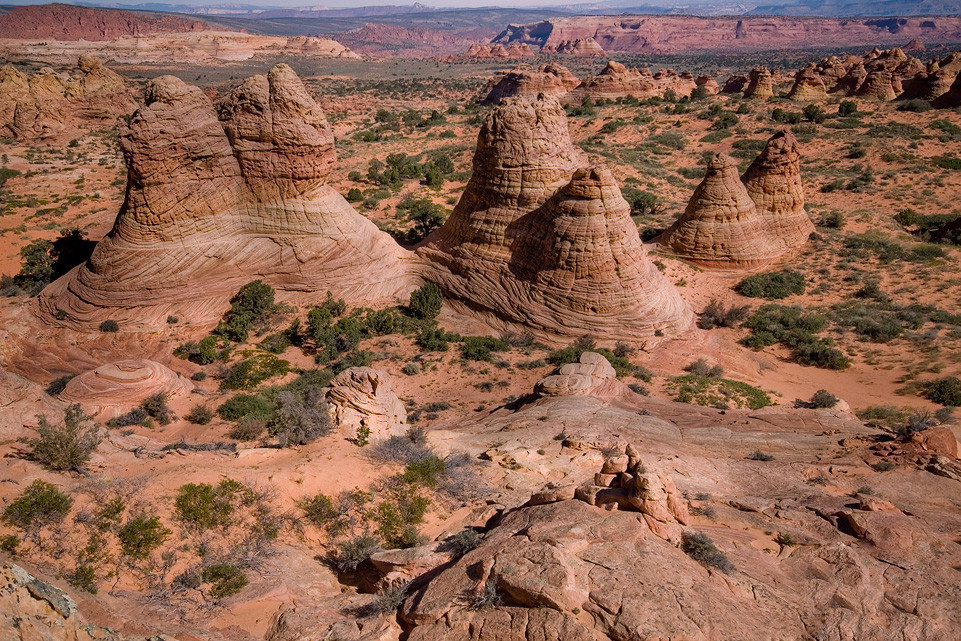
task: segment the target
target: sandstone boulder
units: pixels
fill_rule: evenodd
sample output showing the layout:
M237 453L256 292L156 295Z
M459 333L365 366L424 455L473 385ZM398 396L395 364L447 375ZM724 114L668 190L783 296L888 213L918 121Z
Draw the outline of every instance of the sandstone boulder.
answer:
M558 43L556 50L557 53L574 55L579 56L603 56L607 55L603 48L596 41L593 37L588 37L584 38L576 38L572 40L568 40Z
M354 303L394 302L414 287L406 252L365 217L361 216L326 182L334 157L332 134L324 116L297 77L286 65L277 65L267 75L248 80L215 107L200 89L168 75L150 81L145 91L145 106L137 111L121 140L129 175L125 200L112 231L98 245L89 260L46 288L38 301L45 321L76 327L94 327L106 318L118 320L121 330L154 330L164 326L166 317L171 314L201 325L214 323L228 306L229 298L244 284L258 278L289 294L329 291Z
M702 75L695 78L695 83L697 87L703 87L705 90L707 95L715 95L720 92L720 88L716 80L713 76L706 75Z
M750 72L748 79L747 87L744 90L744 98L765 100L773 96L773 78L770 70L766 67L757 67Z
M369 429L370 438L385 438L402 430L406 423L406 408L393 389L391 376L386 372L368 367L353 367L342 372L333 379L326 393L326 398L331 410L333 421L336 428L345 438L354 439L357 435L357 430L362 427Z
M826 99L827 93L824 82L818 74L813 64L802 69L796 74L794 84L788 95L789 99L801 102L812 102Z
M40 386L18 375L0 368L0 436L12 440L22 435L24 426L36 426L38 422L37 414L45 415L52 423L62 417L63 404L47 395Z
M585 396L608 397L615 396L623 392L625 386L616 380L616 372L607 359L601 354L594 352L583 352L577 363L570 363L562 366L557 373L540 380L535 386L534 391L535 395L542 397L571 396Z

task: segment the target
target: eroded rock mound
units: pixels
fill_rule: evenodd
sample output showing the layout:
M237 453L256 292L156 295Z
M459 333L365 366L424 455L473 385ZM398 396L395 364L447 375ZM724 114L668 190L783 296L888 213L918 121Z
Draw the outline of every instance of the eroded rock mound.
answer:
M524 326L549 341L562 341L589 332L604 340L644 340L658 331L675 333L689 328L691 313L676 291L646 258L625 202L610 172L602 167L579 169L587 160L571 143L563 110L555 98L539 98L535 100L510 99L490 115L481 130L474 159L474 172L463 196L448 221L417 250L428 261L426 278L439 284L454 307L482 315L495 324Z
M47 287L38 301L45 319L75 327L91 327L106 319L118 320L121 330L150 330L162 327L170 314L201 324L213 323L227 307L229 298L244 284L259 278L278 289L290 292L331 292L352 302L368 305L395 300L413 287L404 250L355 210L326 181L335 156L332 136L324 115L289 66L277 64L267 76L252 77L214 106L200 89L168 75L147 84L144 106L136 112L121 141L129 173L125 200L112 231L98 244L90 260Z
M595 352L584 352L577 363L569 363L561 366L557 372L540 380L535 386L534 392L537 397L578 396L612 397L622 393L626 386L617 381L615 369L603 355Z
M677 97L688 96L697 85L693 77L689 72L677 73L672 70L663 70L653 73L648 68L636 69L628 69L625 65L610 60L600 74L586 78L572 93L572 98L581 99L585 97L612 99L630 96L642 100L657 96L662 97L669 91L673 91Z
M747 86L744 90L744 97L747 98L765 100L773 96L773 78L770 70L766 67L758 67L751 71L748 78Z
M581 83L567 68L561 65L550 63L535 68L529 65L521 65L504 74L493 86L483 100L483 104L497 105L505 98L518 96L535 97L540 94L557 96L566 94Z
M45 394L40 386L18 375L0 368L0 428L0 435L11 440L21 435L23 426L37 426L37 414L46 415L54 423L63 410L63 404Z
M159 363L151 360L124 360L103 365L83 373L71 379L59 395L59 399L67 403L80 403L84 411L103 420L118 416L139 405L146 397L162 393L168 400L188 397L195 386L189 380Z
M827 93L824 82L818 74L813 64L802 69L796 74L794 83L787 97L791 100L812 102L826 99Z
M800 156L796 137L790 131L782 131L771 137L765 147L741 178L776 246L784 254L796 251L805 245L814 229L814 225L805 211L803 189L800 174Z
M368 367L353 367L342 372L333 379L326 393L326 398L330 407L334 424L339 432L347 438L356 438L359 428L365 427L370 430L369 435L374 438L385 438L395 433L406 424L406 408L394 391L391 376L386 372Z
M738 175L737 161L727 156L718 154L710 161L704 178L693 194L684 213L657 241L673 253L704 266L747 268L769 263L782 255L784 248L772 241L772 230L758 212L754 201Z
M543 51L556 51L556 53L583 56L603 56L607 55L599 43L592 37L587 37L583 38L577 38L563 41L557 44L556 48L552 49L548 47L542 48Z
M63 78L48 66L29 77L8 64L0 70L0 130L20 140L33 140L49 138L68 128L83 125L95 126L110 121L134 108L135 104L122 77L105 67L99 59L90 55L81 55L78 62L79 73Z

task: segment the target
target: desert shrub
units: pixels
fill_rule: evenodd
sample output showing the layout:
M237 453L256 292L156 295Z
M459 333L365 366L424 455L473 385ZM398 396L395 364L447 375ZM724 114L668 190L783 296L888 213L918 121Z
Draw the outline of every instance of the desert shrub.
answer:
M411 485L403 485L392 490L388 498L377 504L373 512L373 518L377 526L377 533L387 549L407 548L416 546L422 541L417 526L423 522L429 503L428 499L417 492L416 487Z
M906 420L909 415L907 411L892 405L873 405L857 411L856 414L861 421L870 426L875 427L886 427L891 428L895 425Z
M492 358L492 352L496 352L509 350L511 346L497 338L485 336L469 336L464 338L460 349L462 358L466 360L491 362Z
M12 501L4 510L2 514L2 522L20 528L35 540L39 541L39 532L43 528L63 521L73 506L73 499L59 490L52 484L36 479L20 496Z
M56 396L64 390L68 382L76 376L75 374L69 374L67 375L61 376L55 379L48 384L44 391L51 396Z
M267 379L288 374L290 367L290 363L272 354L261 354L238 362L230 368L220 385L221 390L248 390L255 387Z
M216 486L205 483L190 483L180 486L174 503L175 509L175 518L189 528L203 531L215 528L222 528L230 525L235 507L234 503L238 494L242 494L246 488L232 479L225 479Z
M814 104L810 104L805 106L802 110L805 119L814 123L822 123L827 118L824 109L820 105Z
M148 416L154 419L161 425L166 425L176 419L176 416L168 404L166 394L162 393L156 393L146 398L141 402L140 407Z
M447 538L442 545L443 549L450 552L454 558L458 558L477 548L483 541L483 536L474 528L468 527Z
M339 516L339 511L334 504L333 500L323 493L319 493L313 496L303 498L297 502L297 506L303 511L305 519L317 528L323 528L327 526Z
M115 333L119 331L119 324L114 320L105 320L100 323L99 327L99 331L103 333Z
M402 373L409 376L412 376L420 373L421 369L419 364L412 362L408 362L410 363L406 363L402 369Z
M409 220L414 224L407 237L408 242L417 242L425 237L435 229L441 226L446 218L446 214L442 207L436 204L430 198L417 198L409 195L397 204L397 217ZM442 185L443 177L438 170L434 179L439 179ZM428 186L441 186L428 184Z
M350 573L356 571L359 566L369 559L372 554L380 550L380 545L375 537L368 535L361 535L352 538L339 544L331 562L335 569L342 573Z
M210 590L211 599L219 600L234 595L247 585L249 581L242 569L232 563L220 563L207 566L201 571L201 581L211 585Z
M770 455L759 450L755 450L748 455L748 460L767 462L774 460L774 456Z
M767 304L762 306L742 325L753 333L740 342L752 349L759 349L779 343L791 349L795 360L800 363L830 369L846 369L851 361L833 346L833 341L817 336L817 332L823 330L828 320L824 315L813 312L809 312L798 306L787 306L776 304Z
M277 406L275 401L263 394L238 394L224 402L217 410L218 414L225 420L238 421L244 418L257 419L267 422L273 415Z
M436 456L431 455L425 458L410 462L406 465L401 477L404 482L414 485L420 485L426 487L435 487L439 479L446 471L445 462Z
M658 215L664 212L665 207L661 200L657 195L650 192L631 187L627 187L622 190L625 199L631 207L631 215L646 217Z
M775 272L768 272L750 276L740 281L736 287L737 292L748 297L771 300L782 299L792 295L799 295L805 292L805 280L803 274L790 270Z
M449 342L461 340L460 335L453 333L447 332L440 328L436 327L426 327L419 333L415 339L415 344L422 349L426 351L447 351L449 348Z
M879 472L884 472L892 470L896 467L895 464L889 461L880 461L870 466L876 471Z
M810 405L815 408L832 408L836 406L840 399L835 396L826 390L820 389L813 394L810 400Z
M117 533L122 555L134 560L146 560L154 550L158 548L168 539L172 532L161 524L157 516L149 517L140 516L129 520Z
M838 110L838 116L844 117L851 116L857 112L857 105L856 101L850 100L843 100L839 103Z
M351 203L359 202L363 200L363 194L360 189L356 188L350 188L347 193L346 200Z
M38 415L37 437L21 439L29 448L29 457L47 468L58 471L79 470L90 458L100 441L99 429L92 421L93 417L85 414L79 404L72 404L64 410L63 423L54 425L43 415Z
M245 342L251 330L263 329L277 310L275 303L275 293L274 289L260 280L256 280L244 285L231 300L231 308L225 313L223 321L223 330L227 337L238 342Z
M934 380L927 384L924 391L925 397L934 402L942 405L954 407L961 406L961 380L956 376L949 376Z
M894 426L893 431L896 435L904 439L908 438L915 433L924 431L939 424L938 419L929 410L916 410L910 414L905 422Z
M932 108L930 103L928 101L917 99L913 99L902 102L897 105L897 110L904 112L923 112L928 111Z
M724 573L730 573L734 568L730 561L724 553L720 551L709 537L701 532L682 532L681 549L693 559L703 565L714 568Z
M113 417L107 421L106 425L111 428L125 427L134 425L151 426L152 421L146 411L139 407L137 407L117 417Z
M876 305L868 305L851 301L835 305L831 308L832 318L839 326L852 328L862 340L879 343L887 343L903 334L904 327L896 311L883 309ZM859 292L861 296L873 294L869 284Z
M688 365L685 370L697 376L712 378L719 378L723 376L724 371L722 366L718 365L710 366L705 359L701 358Z
M384 310L371 311L367 312L364 323L365 327L367 333L374 336L385 336L395 333L398 329L400 324L392 309L382 309Z
M190 423L198 425L206 425L213 419L214 415L213 411L208 407L201 404L197 404L192 407L185 417Z
M744 382L720 378L715 378L690 374L669 379L668 388L673 391L675 402L691 403L704 406L726 408L732 406L758 409L771 405L771 399L765 392Z
M392 583L384 586L377 591L375 600L366 611L372 614L379 615L384 615L395 613L402 605L408 594L410 583Z
M258 439L266 432L267 426L266 421L259 419L246 417L241 419L229 430L228 435L230 438L242 441L252 441Z
M497 606L502 603L502 598L496 584L495 577L489 577L486 581L482 589L475 594L473 599L469 605L469 609L474 610L486 610Z
M67 581L71 586L89 593L94 594L98 593L97 582L96 568L90 565L82 564L78 564L74 571L66 576Z
M437 317L441 310L443 302L443 296L442 292L438 286L432 283L427 283L411 293L408 309L409 313L415 318L426 320L431 320Z
M318 388L308 388L298 392L294 391L283 391L277 394L278 407L274 417L268 424L268 430L271 435L277 437L281 447L307 444L329 433L332 428L327 404Z
M189 341L178 346L173 352L174 356L202 365L210 364L216 361L218 357L218 345L216 336L208 336L200 341Z
M839 211L832 211L822 215L817 222L817 226L832 229L841 229L844 227L845 221L843 213Z
M732 306L728 308L719 300L713 298L701 313L698 320L698 326L703 329L711 329L719 327L734 327L745 320L750 313L750 307L746 305L744 306Z
M434 456L431 450L421 441L415 438L411 438L411 434L403 436L394 435L375 443L370 452L372 457L378 460L398 462L406 464L426 459Z

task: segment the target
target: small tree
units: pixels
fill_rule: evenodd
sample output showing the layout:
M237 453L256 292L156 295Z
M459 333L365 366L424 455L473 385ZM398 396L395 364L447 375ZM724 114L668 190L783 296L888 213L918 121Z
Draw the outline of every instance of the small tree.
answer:
M95 424L91 424L93 417L85 414L79 404L72 404L65 409L63 424L53 425L44 415L38 415L37 438L20 440L30 447L29 457L47 467L56 471L79 470L87 462L100 441L99 429Z

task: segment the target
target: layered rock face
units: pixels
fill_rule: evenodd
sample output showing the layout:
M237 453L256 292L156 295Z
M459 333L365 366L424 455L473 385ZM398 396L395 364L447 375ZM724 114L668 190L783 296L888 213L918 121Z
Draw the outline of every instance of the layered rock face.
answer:
M800 156L796 137L790 131L783 131L774 135L741 178L776 246L784 254L796 251L805 245L815 229L804 208L803 186L800 176Z
M33 140L49 138L72 126L83 124L93 126L113 119L132 110L135 104L122 77L107 68L94 56L82 55L77 62L80 73L64 78L48 67L29 77L7 64L0 71L0 131L19 140Z
M285 65L275 66L267 76L250 78L215 107L201 90L168 75L149 82L145 94L146 105L137 111L121 140L129 175L125 201L112 231L100 242L89 260L46 288L38 301L45 319L75 327L91 327L108 318L118 321L122 330L158 328L170 313L202 325L215 321L226 308L230 297L246 282L259 278L278 289L293 292L328 292L355 302L393 301L413 287L404 250L355 210L326 183L334 157L333 138L325 117L294 72Z
M773 96L773 79L770 70L765 67L759 67L752 70L749 75L747 87L744 90L744 98L750 98L764 100Z
M782 132L771 138L766 147L742 177L738 177L736 160L718 153L710 162L705 176L690 200L684 214L656 241L677 255L706 267L721 268L751 268L771 263L800 249L807 241L814 227L804 210L797 147L793 134Z
M342 435L351 439L357 436L359 428L365 427L370 430L369 435L373 438L386 438L406 425L406 408L393 389L391 376L386 372L368 367L354 367L341 372L332 381L326 393L326 398L330 406L334 424Z
M567 93L579 85L580 81L565 67L561 65L551 63L535 68L529 65L521 65L509 71L496 82L483 101L483 104L494 105L498 104L505 98L518 96L535 97L540 94L560 96Z
M571 143L564 112L556 99L541 97L535 100L508 99L488 117L479 135L473 174L463 196L448 221L417 250L427 262L426 278L439 284L454 307L481 314L500 324L525 326L538 335L555 342L590 333L603 340L642 340L652 337L657 329L672 334L689 328L692 314L675 290L647 259L626 204L610 172L602 167L588 168L584 154Z
M602 46L592 37L585 37L562 41L553 48L549 46L542 47L542 51L553 51L557 53L584 56L605 56L606 53Z
M613 367L603 355L595 352L584 352L577 363L569 363L562 366L558 372L542 379L535 385L534 394L539 397L578 396L611 397L622 393L626 386L618 381Z
M678 74L671 70L663 70L653 73L648 68L636 69L629 69L622 64L610 60L599 75L586 78L571 94L572 99L581 99L586 96L609 99L631 96L641 100L657 96L662 98L670 89L679 97L688 96L697 85L689 71Z
M118 416L140 404L144 398L157 394L163 394L169 399L188 397L194 387L190 381L161 364L150 360L124 360L103 365L79 375L70 380L59 395L59 399L67 403L80 403L84 411L103 420Z

